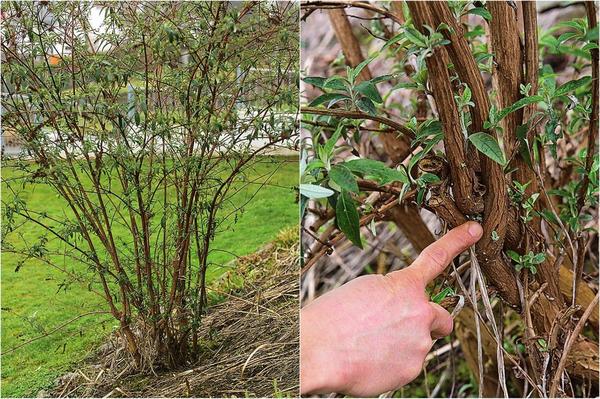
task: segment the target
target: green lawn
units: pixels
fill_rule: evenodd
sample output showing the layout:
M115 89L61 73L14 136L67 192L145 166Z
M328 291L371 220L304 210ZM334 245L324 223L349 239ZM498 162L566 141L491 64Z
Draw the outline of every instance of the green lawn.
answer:
M30 339L51 331L56 327L78 315L104 308L101 299L79 284L70 284L67 289L61 289L61 283L65 282L64 275L38 261L27 262L19 272L15 272L17 258L11 254L2 255L1 270L2 328L1 335L2 353ZM115 328L115 324L109 315L93 314L81 318L57 332L23 347L2 357L1 397L35 397L38 391L51 385L55 378L71 369L73 365L81 361ZM216 236L210 259L214 264L225 264L237 255L244 255L252 252L275 237L278 232L285 227L297 224L298 215L293 188L298 180L297 159L280 157L281 165L269 182L245 208L245 212L238 217L238 222ZM48 187L37 185L28 190L27 201L29 207L53 214L60 214L64 204ZM252 173L262 176L274 167L273 163L264 162L255 167ZM243 191L236 197L243 202L257 187L253 187ZM42 231L30 226L26 236L35 239ZM213 267L213 279L225 269ZM5 168L3 178L10 177L11 172ZM77 270L78 265L67 265Z

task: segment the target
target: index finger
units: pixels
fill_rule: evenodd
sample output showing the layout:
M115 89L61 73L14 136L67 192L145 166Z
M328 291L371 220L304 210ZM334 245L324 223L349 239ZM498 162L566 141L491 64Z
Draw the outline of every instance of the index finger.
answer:
M441 238L424 249L413 263L404 270L409 270L422 278L425 284L427 284L441 274L453 259L472 245L474 244L481 238L483 231L482 227L476 222L468 222L451 230Z

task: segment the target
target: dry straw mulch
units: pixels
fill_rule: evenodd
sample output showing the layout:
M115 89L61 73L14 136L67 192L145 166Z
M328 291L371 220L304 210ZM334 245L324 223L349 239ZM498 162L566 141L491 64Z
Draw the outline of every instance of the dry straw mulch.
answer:
M114 337L99 349L94 359L78 369L59 378L51 396L64 397L245 397L299 396L299 351L298 330L299 322L298 289L298 241L296 231L283 231L274 243L268 245L259 251L236 261L236 274L241 272L244 279L243 287L232 291L228 275L212 286L212 290L227 297L225 301L210 308L202 323L203 351L198 361L184 369L143 373L131 371L129 361Z

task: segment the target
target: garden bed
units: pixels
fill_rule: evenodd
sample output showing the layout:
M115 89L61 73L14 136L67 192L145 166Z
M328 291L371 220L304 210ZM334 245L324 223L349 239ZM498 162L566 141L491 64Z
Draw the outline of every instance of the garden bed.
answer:
M296 229L283 231L275 241L253 254L239 258L236 262L236 279L226 274L213 284L210 290L226 299L210 308L202 323L202 352L196 362L182 369L165 371L155 370L145 373L135 373L127 366L131 364L112 338L93 356L73 371L58 378L56 387L51 392L40 392L41 396L64 397L195 397L298 396L298 355L299 351L298 334L298 244Z

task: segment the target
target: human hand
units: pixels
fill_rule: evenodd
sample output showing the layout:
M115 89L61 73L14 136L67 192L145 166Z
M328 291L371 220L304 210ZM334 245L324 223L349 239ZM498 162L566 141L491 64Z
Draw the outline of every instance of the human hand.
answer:
M482 234L482 227L474 222L468 222L452 230L422 251L416 260L407 268L384 275L374 275L362 276L320 297L301 310L300 380L302 395L335 392L361 397L372 396L401 387L414 379L420 374L424 360L432 345L432 339L446 336L452 331L453 323L451 316L444 308L430 301L425 292L426 285L441 273L455 257L479 240Z

